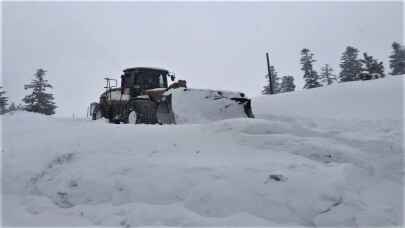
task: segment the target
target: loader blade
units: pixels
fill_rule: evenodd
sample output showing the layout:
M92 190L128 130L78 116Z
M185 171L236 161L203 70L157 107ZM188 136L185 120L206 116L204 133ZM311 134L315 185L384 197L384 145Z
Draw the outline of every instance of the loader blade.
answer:
M160 102L157 114L158 121L163 124L173 124L196 123L203 123L233 118L254 118L251 106L251 100L244 97L244 94L237 92L220 91L197 89L192 89L178 88L167 91Z

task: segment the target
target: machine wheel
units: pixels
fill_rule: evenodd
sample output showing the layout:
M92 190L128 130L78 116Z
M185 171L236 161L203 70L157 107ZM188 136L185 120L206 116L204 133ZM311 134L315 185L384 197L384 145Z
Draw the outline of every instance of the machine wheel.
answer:
M110 119L109 121L110 123L119 124L121 123L121 121L116 119Z
M128 116L128 124L136 124L137 122L137 113L135 111L131 111Z
M157 104L154 102L148 99L138 99L134 101L134 108L137 112L137 123L150 124L154 124L158 123L156 115L157 109Z
M94 110L94 112L92 114L92 120L96 120L102 118L102 113L100 108L98 107L97 106Z
M159 104L157 110L157 115L156 113L157 119L159 124L175 124L175 119L174 114L172 110L171 103L171 94L163 99L162 100Z

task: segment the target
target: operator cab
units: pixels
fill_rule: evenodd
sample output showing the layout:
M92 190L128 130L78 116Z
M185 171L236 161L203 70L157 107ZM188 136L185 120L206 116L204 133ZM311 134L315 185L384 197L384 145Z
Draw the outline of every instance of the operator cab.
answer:
M138 67L133 68L124 69L124 73L121 77L121 85L122 93L126 94L127 93L131 95L131 97L135 97L144 94L148 90L160 88L164 89L168 88L168 82L167 78L170 77L172 81L175 79L174 75L170 74L168 70L158 68Z
M140 67L130 68L124 70L124 74L121 77L122 88L128 88L132 89L133 88L137 89L141 91L158 88L167 88L168 84L167 77L170 76L168 71L164 69Z

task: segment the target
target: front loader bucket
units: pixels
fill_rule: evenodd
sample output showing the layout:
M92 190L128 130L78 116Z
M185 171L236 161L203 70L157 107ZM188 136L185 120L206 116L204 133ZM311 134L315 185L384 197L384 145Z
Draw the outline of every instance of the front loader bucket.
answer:
M167 91L164 95L159 105L157 116L160 123L166 124L203 123L233 118L254 118L250 99L245 98L243 93L222 91L178 88Z
M251 100L246 98L231 98L231 100L233 100L239 103L239 104L243 105L244 109L244 111L247 117L250 118L254 118L254 116L251 106Z

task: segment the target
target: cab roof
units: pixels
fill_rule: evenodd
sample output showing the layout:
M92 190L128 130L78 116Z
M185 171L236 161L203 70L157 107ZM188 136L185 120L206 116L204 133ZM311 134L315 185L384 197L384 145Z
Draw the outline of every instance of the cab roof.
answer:
M167 70L162 68L148 67L135 67L131 68L128 68L123 70L123 72L136 71L159 71L170 72Z

